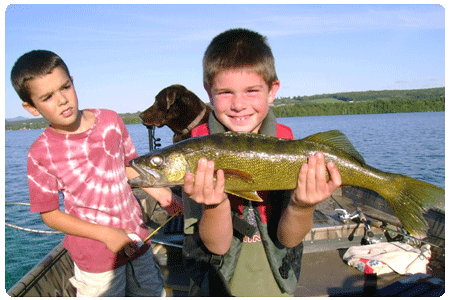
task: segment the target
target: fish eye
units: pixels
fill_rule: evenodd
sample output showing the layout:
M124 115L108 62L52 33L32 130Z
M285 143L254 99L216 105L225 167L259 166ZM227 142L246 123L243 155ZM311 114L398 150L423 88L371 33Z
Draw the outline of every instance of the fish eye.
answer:
M151 159L150 163L154 166L157 167L161 165L164 161L162 157L160 156L153 156Z

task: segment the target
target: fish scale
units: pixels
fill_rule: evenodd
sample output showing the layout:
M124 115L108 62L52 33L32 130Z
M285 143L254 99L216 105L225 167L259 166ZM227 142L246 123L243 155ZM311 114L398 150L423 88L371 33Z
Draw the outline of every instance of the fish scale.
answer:
M326 162L333 161L339 170L343 185L356 186L375 191L386 200L407 231L418 237L426 236L427 224L422 214L432 206L444 210L445 191L437 186L399 174L384 172L366 164L363 158L343 133L337 130L333 130L315 134L299 140L287 140L255 134L230 132L192 138L158 150L132 160L129 164L139 173L139 177L130 180L130 185L160 187L183 185L186 172L195 173L199 159L204 157L215 162L216 170L223 169L225 176L225 192L253 201L262 201L255 191L270 190L291 190L296 188L298 176L301 166L306 163L309 157L319 151L323 152Z

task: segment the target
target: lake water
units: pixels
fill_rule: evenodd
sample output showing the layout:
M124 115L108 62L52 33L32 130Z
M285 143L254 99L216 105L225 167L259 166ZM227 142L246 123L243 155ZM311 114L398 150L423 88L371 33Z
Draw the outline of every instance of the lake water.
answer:
M432 112L430 113L412 113L365 115L331 116L279 118L278 122L290 126L293 130L295 138L299 139L308 135L327 130L338 129L345 133L358 151L362 154L368 164L384 171L399 173L432 183L444 188L445 184L445 112ZM63 239L63 235L31 233L5 227L5 285L6 291L24 275ZM26 161L28 148L43 130L28 130L24 131L5 131L5 202L29 202L26 172ZM43 230L50 230L41 220L38 214L30 214L28 206L14 206L5 206L5 222L24 227ZM148 131L144 125L126 125L138 152L141 156L149 151ZM172 132L166 127L156 129L156 136L160 138L162 146L166 146L172 143Z

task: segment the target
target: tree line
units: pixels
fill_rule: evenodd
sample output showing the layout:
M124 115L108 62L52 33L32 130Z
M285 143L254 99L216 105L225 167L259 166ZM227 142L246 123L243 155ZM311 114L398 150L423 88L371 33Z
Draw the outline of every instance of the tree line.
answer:
M372 114L389 113L423 112L436 111L445 111L445 97L441 97L439 98L411 100L388 100L366 101L354 102L332 103L313 103L315 102L306 103L290 104L274 106L273 109L277 117L311 116L332 115Z
M292 97L276 98L272 107L277 117L311 116L332 115L368 114L389 113L422 112L433 111L445 111L445 87L439 88L408 90L395 90L352 92L306 96L298 96ZM5 121L5 130L36 129L44 128L48 126L48 122L42 118L38 118L16 121ZM140 111L133 113L127 113L119 114L123 120L125 124L141 124L142 122L139 117Z
M298 102L296 103L304 102L302 103L323 99L334 99L346 102L374 101L381 100L412 100L427 99L445 97L445 87L441 87L437 88L420 89L406 90L383 90L373 91L373 90L357 92L347 92L328 94L323 94L308 96L300 96L276 98L275 103L283 103L287 102L289 103Z

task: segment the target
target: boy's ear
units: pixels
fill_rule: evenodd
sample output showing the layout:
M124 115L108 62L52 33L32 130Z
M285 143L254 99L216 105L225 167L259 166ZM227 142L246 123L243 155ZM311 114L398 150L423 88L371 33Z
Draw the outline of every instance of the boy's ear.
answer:
M208 95L210 102L210 104L214 106L214 101L212 95L212 93L210 87L205 84L204 83L204 88Z
M273 80L271 87L269 91L269 100L268 98L269 104L273 103L273 102L275 98L276 94L280 87L280 82L279 80L275 80L274 82Z
M39 116L40 114L38 110L33 106L27 102L23 102L22 104L23 108L27 110L31 115L35 116Z

